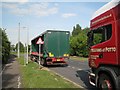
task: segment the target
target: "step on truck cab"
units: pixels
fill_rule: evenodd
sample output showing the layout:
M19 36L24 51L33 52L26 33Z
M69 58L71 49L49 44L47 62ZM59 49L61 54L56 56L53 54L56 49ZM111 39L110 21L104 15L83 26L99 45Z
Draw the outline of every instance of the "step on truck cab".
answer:
M89 65L91 69L91 71L89 74L89 82L93 85L99 88L100 89L115 90L120 89L120 0L113 0L95 12L90 23L90 32L88 32L88 37L89 55Z
M38 61L39 59L39 55L40 57L40 64L44 65L59 64L66 64L65 59L67 58L68 60L69 56L69 38L70 32L68 31L62 31L58 30L60 31L54 30L47 30L47 31L36 37L32 40L31 41L31 58L34 62L34 60ZM39 44L36 44L40 42L38 40L42 40L40 41L45 42L40 45L40 49L39 47Z

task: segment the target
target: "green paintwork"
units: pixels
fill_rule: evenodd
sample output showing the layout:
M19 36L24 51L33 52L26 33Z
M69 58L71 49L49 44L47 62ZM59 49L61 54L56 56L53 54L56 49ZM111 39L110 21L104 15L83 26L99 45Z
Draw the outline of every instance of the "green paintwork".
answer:
M32 39L31 44L32 52L39 52L39 46L40 45L36 44L37 40L37 38L33 40Z
M55 58L56 57L63 57L64 54L69 54L69 33L70 35L69 31L57 31L47 30L47 31L36 38L31 42L35 41L34 42L35 44L32 44L32 51L35 52L37 51L38 53L38 45L35 45L37 41L39 37L42 37L42 39L44 42L45 43L41 46L41 50L43 54L44 52L44 57L47 57L49 53L53 54Z

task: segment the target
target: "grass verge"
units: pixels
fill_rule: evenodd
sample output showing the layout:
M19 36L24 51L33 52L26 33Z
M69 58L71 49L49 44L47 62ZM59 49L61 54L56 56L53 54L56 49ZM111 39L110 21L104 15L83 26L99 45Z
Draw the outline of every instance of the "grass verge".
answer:
M50 71L49 71L45 69L40 70L38 64L35 63L31 61L29 61L29 64L25 66L24 65L24 57L20 57L18 60L20 64L22 83L22 87L25 88L79 88L79 87L65 80L59 76Z
M87 58L75 56L70 56L70 59L75 60L83 61L87 61L89 59Z

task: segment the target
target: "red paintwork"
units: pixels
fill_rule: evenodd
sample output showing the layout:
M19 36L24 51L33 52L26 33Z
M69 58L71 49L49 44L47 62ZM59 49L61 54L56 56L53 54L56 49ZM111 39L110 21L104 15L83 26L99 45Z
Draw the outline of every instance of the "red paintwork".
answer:
M34 55L38 56L39 55L38 52L31 52L32 55Z
M64 56L63 58L58 58L52 57L54 58L48 58L45 60L52 59L52 61L51 62L47 62L48 64L59 63L59 62L62 63L67 63L63 60L65 60ZM39 56L38 52L31 52L31 55ZM59 60L59 61L56 60L60 59Z
M103 48L102 49L106 47L116 47L116 51L114 52L101 52L103 53L103 57L102 59L98 58L97 58L94 60L90 58L91 55L98 55L102 53L100 52L90 52L89 60L89 66L91 67L95 67L96 68L101 64L105 64L116 65L120 65L120 34L119 36L120 30L120 3L119 5L102 14L92 20L91 19L90 29L93 30L99 27L104 26L110 24L112 24L112 37L108 40L106 41L93 46L91 46L91 49L99 48ZM94 23L95 21L101 18L106 17L104 16L109 16L108 18L101 20L98 22ZM95 62L94 63L94 65L92 66L90 64L91 61ZM92 24L93 23L95 24Z
M64 58L46 58L48 59L52 59L52 62L64 62ZM59 60L59 61L56 60L60 59Z

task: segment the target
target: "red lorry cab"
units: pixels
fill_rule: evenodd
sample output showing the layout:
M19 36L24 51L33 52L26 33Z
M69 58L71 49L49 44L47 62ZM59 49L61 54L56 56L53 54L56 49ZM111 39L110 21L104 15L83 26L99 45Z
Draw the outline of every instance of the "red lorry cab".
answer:
M91 30L88 34L88 44L90 48L89 59L89 66L91 67L91 71L89 76L90 82L91 84L96 86L99 88L106 88L111 89L115 88L117 89L119 88L120 80L119 81L120 77L120 57L120 0L113 0L107 4L94 13L94 14L91 21L90 26L90 30Z

